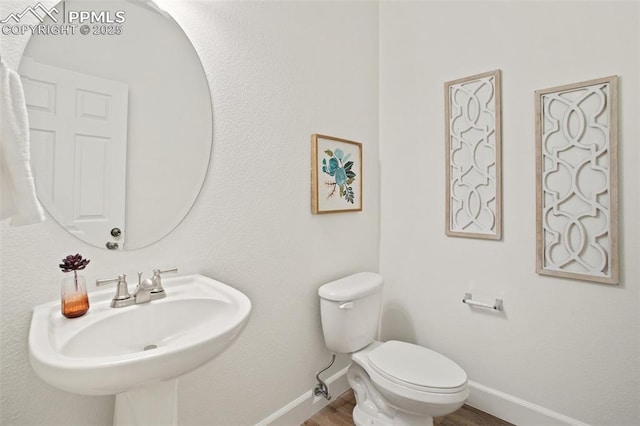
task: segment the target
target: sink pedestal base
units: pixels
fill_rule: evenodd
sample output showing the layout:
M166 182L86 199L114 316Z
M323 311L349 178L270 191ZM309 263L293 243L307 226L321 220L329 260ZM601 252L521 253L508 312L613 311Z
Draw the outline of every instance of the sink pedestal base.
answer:
M126 425L131 426L146 426L150 425L165 426L177 426L177 389L178 379L154 383L149 385L122 393L116 395L116 399L114 413L114 426Z

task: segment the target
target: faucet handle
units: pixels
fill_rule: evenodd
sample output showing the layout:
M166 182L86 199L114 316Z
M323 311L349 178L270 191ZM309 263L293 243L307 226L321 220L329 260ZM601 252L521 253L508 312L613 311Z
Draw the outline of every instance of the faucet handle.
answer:
M161 276L162 274L171 273L175 273L179 272L177 267L169 269L165 270L155 269L153 271L153 275L152 282L153 280L154 290L151 291L154 292L162 292L165 290L162 286L161 280Z
M121 280L126 280L126 274L122 274L115 278L105 279L100 279L96 280L96 285L98 286L102 286L107 284L119 282Z
M159 274L172 273L177 273L179 268L175 267L170 269L165 270L155 269L153 271L154 277L161 275Z
M101 286L113 283L117 283L116 293L112 300L111 307L120 307L128 305L124 301L128 301L132 298L129 293L125 274L121 274L116 278L106 279L102 279L96 280L96 286Z

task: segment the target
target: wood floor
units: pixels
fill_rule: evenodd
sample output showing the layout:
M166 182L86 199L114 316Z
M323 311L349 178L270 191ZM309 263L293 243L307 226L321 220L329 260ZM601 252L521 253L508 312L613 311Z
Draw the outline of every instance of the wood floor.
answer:
M326 407L311 418L305 421L302 426L353 426L352 411L356 402L352 389L343 394ZM434 426L514 426L509 423L469 406L465 405L450 415L434 419Z

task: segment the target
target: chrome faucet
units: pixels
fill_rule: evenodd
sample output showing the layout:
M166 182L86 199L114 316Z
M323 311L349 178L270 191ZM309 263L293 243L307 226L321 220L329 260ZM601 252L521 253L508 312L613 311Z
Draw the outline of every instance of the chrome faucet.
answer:
M153 285L152 280L148 279L142 280L142 272L138 272L138 283L134 292L135 304L147 303L147 302L151 301L151 290L153 289Z
M161 275L166 273L177 272L177 267L163 271L158 269L154 269L152 278L142 279L142 272L138 272L138 283L132 296L129 292L125 274L121 274L117 278L96 280L96 285L100 286L112 283L117 283L117 287L116 294L113 298L111 304L111 308L119 308L137 304L148 303L148 302L166 297L166 292L162 286Z

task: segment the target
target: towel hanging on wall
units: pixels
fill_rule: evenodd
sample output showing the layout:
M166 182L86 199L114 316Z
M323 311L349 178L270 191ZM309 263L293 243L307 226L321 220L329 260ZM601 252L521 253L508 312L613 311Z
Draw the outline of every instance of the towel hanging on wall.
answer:
M9 225L16 226L32 224L43 221L45 217L43 209L36 197L35 184L30 165L30 145L28 119L23 90L19 75L0 60L0 220L9 219Z

